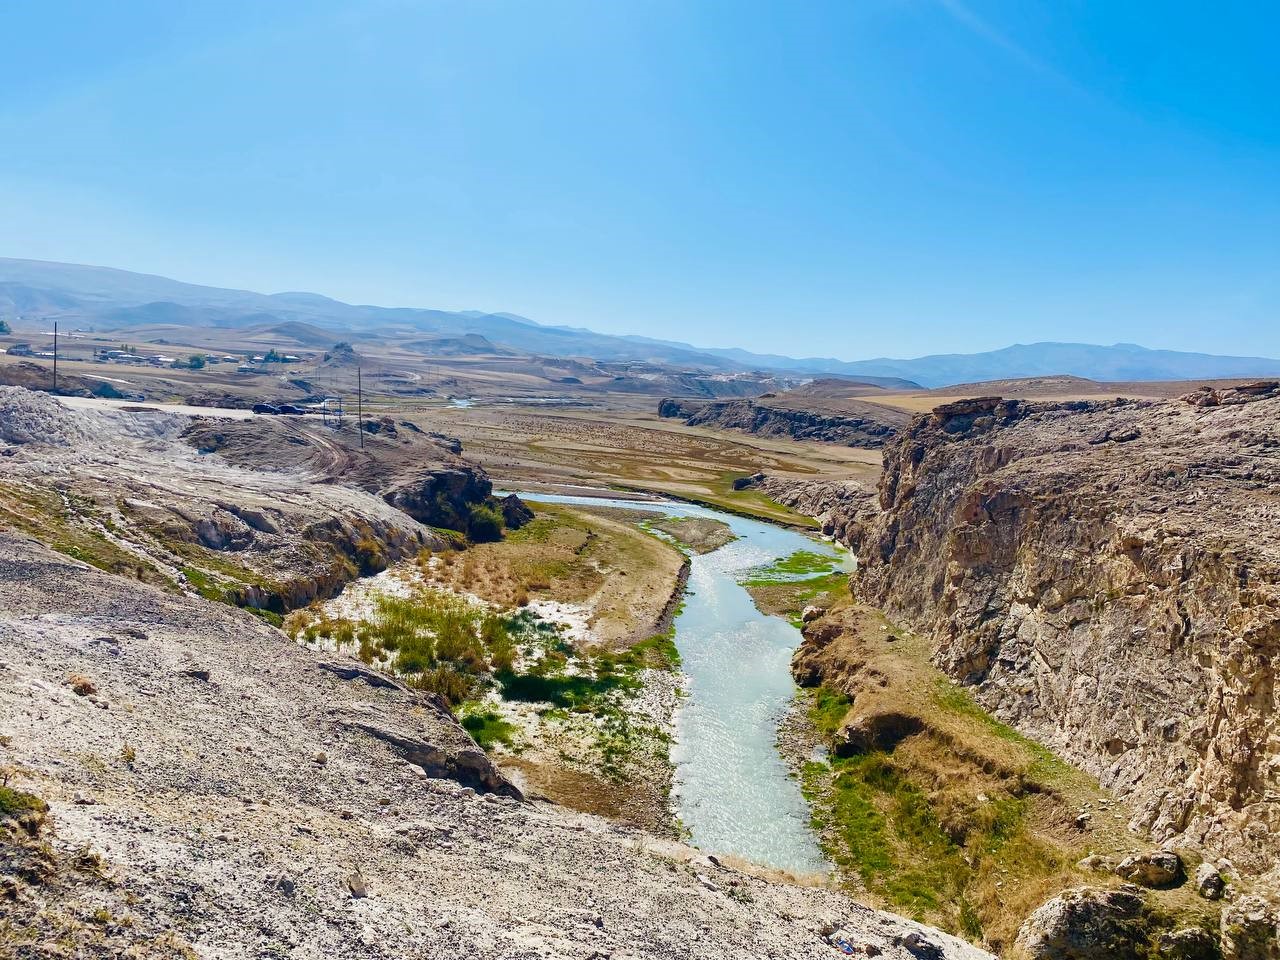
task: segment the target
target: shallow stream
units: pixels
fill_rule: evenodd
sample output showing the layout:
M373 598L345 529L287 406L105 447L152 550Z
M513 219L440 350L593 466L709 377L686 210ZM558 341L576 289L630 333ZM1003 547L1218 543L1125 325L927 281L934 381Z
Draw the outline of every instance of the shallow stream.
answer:
M678 712L671 756L675 769L673 800L678 816L696 846L709 852L735 855L756 863L798 872L825 871L827 867L809 823L809 808L776 747L779 724L795 694L789 661L801 639L799 630L782 618L761 614L741 582L751 570L804 550L844 561L838 549L792 530L694 505L667 501L638 501L521 493L526 500L661 511L667 515L708 517L726 523L739 539L710 553L691 556L691 571L684 608L675 621L675 640L688 681L688 694Z

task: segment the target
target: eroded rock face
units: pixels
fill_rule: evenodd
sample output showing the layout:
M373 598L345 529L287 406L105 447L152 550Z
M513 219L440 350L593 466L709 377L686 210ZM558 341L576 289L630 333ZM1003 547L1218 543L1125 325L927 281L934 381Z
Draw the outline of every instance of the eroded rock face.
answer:
M1067 891L1047 902L1030 916L1019 931L1013 954L1035 960L1094 960L1104 957L1120 960L1137 959L1150 937L1142 916L1144 904L1142 897L1132 891L1080 888Z
M819 520L822 532L839 542L856 550L866 527L879 511L876 493L869 485L854 480L844 481L817 480L765 475L761 473L748 477L740 478L734 482L734 489L756 489L772 499L801 513Z
M1243 897L1224 908L1221 917L1221 943L1223 960L1280 960L1280 913L1275 904L1255 895Z
M934 638L938 666L968 685L987 709L1088 769L1142 810L1132 826L1162 842L1176 837L1223 852L1248 874L1270 871L1280 848L1280 718L1274 661L1280 647L1280 400L1271 389L1246 392L1253 401L1204 406L1178 401L1030 402L984 398L945 406L917 419L887 452L879 492L881 510L862 532L855 593Z
M423 523L465 531L470 505L482 502L489 496L492 486L487 477L477 469L454 466L426 470L392 482L381 491L384 501Z
M774 405L758 400L744 399L695 403L665 399L659 404L658 415L665 418L680 418L690 425L736 430L756 435L835 443L854 447L879 448L892 438L906 417L892 408L866 405L865 415L843 415L822 413Z

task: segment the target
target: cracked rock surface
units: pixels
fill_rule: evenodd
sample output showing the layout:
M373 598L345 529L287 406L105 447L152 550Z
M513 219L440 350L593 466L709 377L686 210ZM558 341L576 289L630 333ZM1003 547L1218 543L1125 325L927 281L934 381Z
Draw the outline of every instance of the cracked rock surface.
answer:
M521 800L438 702L398 687L369 683L362 668L336 669L334 657L297 646L247 613L196 598L177 596L87 567L20 537L0 533L0 759L15 768L14 786L45 799L59 850L90 850L101 857L104 886L16 884L7 915L21 919L41 905L103 918L102 929L145 940L156 955L181 955L186 944L200 957L484 958L699 957L830 957L833 938L899 960L926 955L977 960L988 954L936 931L856 904L837 893L725 867L682 845L601 819ZM72 674L93 682L93 699L71 688Z

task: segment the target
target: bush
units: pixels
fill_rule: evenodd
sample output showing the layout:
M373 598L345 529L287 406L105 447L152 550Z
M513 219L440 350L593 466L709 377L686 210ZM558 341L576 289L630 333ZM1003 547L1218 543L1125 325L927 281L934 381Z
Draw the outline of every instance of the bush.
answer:
M496 508L483 504L478 504L471 507L468 525L468 534L473 541L479 543L496 541L502 539L503 521L500 513Z
M488 753L496 744L510 745L516 729L515 725L507 721L493 710L466 712L461 721L463 727L468 731L479 746Z
M4 786L0 786L0 817L17 817L29 813L44 813L47 809L46 804L35 796Z

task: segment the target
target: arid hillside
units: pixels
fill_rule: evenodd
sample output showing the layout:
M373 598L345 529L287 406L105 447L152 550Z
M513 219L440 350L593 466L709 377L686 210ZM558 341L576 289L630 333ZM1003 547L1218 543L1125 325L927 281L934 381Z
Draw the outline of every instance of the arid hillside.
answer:
M457 442L379 421L361 449L355 430L333 431L312 420L273 418L199 420L146 408L73 410L47 394L0 386L0 522L101 568L174 590L191 590L212 599L226 599L273 615L336 593L353 578L382 570L390 561L445 544L449 529L463 536L478 519L501 524L497 503L487 503L491 487L485 472L457 456Z
M356 451L314 452L273 472L253 466L263 452L232 427L218 427L220 455L190 445L187 418L155 412L80 413L44 396L0 394L5 403L0 568L0 956L236 957L277 955L384 958L828 957L840 942L874 957L979 960L989 955L937 930L857 904L835 891L721 861L628 826L520 796L440 699L348 655L297 643L253 612L205 597L215 587L308 561L307 543L342 549L320 534L367 522L371 551L441 542L441 536L369 489ZM346 463L359 482L349 486L324 476L328 462ZM302 437L285 423L277 440L291 450ZM324 553L307 576L343 560Z

